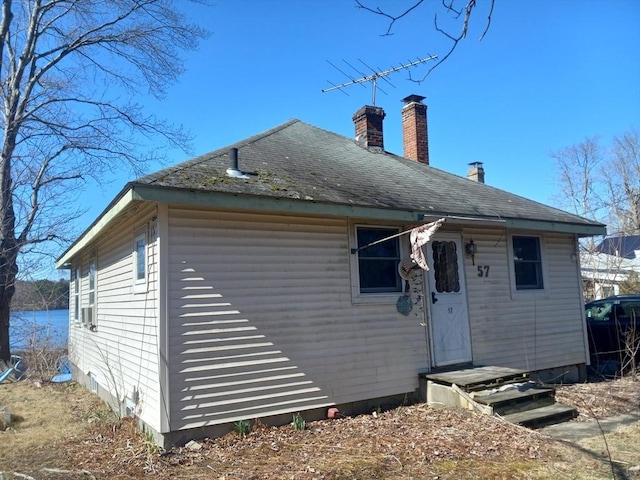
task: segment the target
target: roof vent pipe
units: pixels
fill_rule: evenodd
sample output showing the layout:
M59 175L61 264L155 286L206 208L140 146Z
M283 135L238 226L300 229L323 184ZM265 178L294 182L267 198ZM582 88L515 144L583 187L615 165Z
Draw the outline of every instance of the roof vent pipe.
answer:
M238 149L234 147L231 147L229 151L229 156L230 160L229 165L229 169L237 171L238 169Z
M233 147L229 149L229 168L227 168L226 172L229 177L238 178L250 178L238 168L238 148Z

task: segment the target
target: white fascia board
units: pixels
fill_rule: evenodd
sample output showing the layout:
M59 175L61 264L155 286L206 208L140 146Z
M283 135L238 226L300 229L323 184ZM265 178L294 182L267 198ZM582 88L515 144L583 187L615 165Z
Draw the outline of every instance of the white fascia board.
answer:
M66 269L70 268L70 263L71 258L93 241L100 232L115 218L134 201L133 189L129 188L117 201L105 210L89 228L60 256L56 262L56 269Z
M566 223L549 221L545 221L521 219L506 219L505 224L507 228L515 229L532 230L548 232L567 233L575 234L581 237L595 236L602 235L606 235L606 226L597 224L587 225L589 224Z

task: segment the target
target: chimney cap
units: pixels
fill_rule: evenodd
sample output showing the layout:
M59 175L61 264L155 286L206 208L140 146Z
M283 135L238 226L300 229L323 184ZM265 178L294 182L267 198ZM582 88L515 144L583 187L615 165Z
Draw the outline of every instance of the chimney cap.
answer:
M481 168L484 162L476 161L474 162L473 162L468 163L468 165L477 167Z
M414 102L421 103L421 101L425 99L427 97L414 94L412 94L402 99L402 101L406 104Z

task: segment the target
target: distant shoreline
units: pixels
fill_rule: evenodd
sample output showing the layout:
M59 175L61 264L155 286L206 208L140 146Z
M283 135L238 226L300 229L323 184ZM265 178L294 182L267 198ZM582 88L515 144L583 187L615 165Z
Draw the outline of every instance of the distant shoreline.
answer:
M42 312L55 311L64 310L68 311L70 309L67 307L57 307L53 308L32 308L16 309L12 308L11 311L12 315L14 313L37 312Z
M32 346L45 345L49 348L66 348L68 343L69 327L69 309L46 309L44 310L14 310L11 312L9 337L11 350L23 350Z

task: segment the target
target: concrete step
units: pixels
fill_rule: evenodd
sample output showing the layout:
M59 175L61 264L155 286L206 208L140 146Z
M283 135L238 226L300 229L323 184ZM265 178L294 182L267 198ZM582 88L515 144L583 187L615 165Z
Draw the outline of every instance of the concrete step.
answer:
M491 407L493 413L502 416L551 405L555 403L555 390L551 388L543 388L535 386L535 384L522 384L517 387L510 388L500 391L480 392L472 397L478 403Z
M577 409L555 402L555 389L540 387L530 380L528 372L505 367L485 366L476 366L447 371L433 372L420 375L420 387L421 395L429 405L436 406L448 405L470 409L486 414L499 416L506 421L531 428L538 428L570 420L578 415Z
M578 413L576 408L559 403L555 404L502 416L505 421L531 428L538 428L570 420L576 417Z

